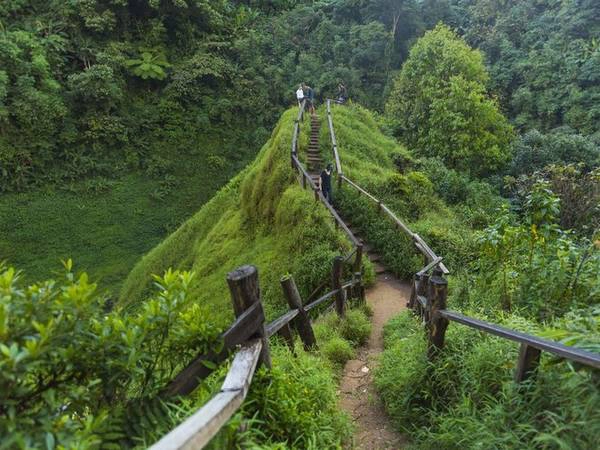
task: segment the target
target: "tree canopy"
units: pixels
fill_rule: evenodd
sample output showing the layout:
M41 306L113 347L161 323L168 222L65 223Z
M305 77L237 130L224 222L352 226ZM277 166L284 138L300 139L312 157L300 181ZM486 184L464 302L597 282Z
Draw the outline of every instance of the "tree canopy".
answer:
M487 94L485 84L489 78L480 52L471 48L445 25L440 25L426 33L413 47L397 79L387 104L387 113L396 128L396 134L418 153L424 156L440 157L449 167L477 175L489 174L503 167L510 159L510 145L513 135L511 126L500 111L497 101Z

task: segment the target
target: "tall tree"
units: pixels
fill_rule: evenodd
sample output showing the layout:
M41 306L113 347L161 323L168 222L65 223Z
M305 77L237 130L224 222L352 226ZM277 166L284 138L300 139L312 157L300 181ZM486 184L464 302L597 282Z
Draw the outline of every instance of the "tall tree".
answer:
M450 167L475 175L487 175L501 169L510 159L510 145L513 135L512 128L500 111L497 102L487 94L485 86L488 79L481 52L472 49L448 27L441 24L427 33L414 46L398 77L387 105L387 114L396 128L396 134L420 155L440 157Z

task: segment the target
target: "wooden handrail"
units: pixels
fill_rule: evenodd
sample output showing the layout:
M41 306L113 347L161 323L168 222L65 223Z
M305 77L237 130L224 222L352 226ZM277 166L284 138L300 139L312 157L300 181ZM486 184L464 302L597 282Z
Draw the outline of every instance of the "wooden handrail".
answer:
M299 311L297 309L293 309L276 319L270 323L265 327L267 337L270 337L276 333L284 326L289 323L298 315Z
M556 355L600 370L600 354L598 354L572 347L553 341L513 330L505 327L463 315L457 312L446 310L441 310L436 313L444 318L481 331L521 343Z
M246 396L256 368L262 348L262 343L261 339L255 339L244 346L237 352L230 369L219 393L215 396L194 414L149 448L152 450L190 450L204 447L217 433L226 422L239 408Z
M337 145L337 142L334 130L332 117L331 112L331 99L327 99L327 113L328 123L333 152L338 176L343 176L342 168Z
M316 198L318 198L329 211L337 223L344 231L353 244L356 245L360 243L360 242L341 218L337 212L326 199L320 189L316 185L296 155L292 155L292 163L298 170L303 176L307 177L309 184L315 193Z
M304 307L304 310L307 312L313 309L321 304L327 300L332 298L341 291L342 291L359 283L357 280L353 280L344 284L338 289L333 290L325 294Z

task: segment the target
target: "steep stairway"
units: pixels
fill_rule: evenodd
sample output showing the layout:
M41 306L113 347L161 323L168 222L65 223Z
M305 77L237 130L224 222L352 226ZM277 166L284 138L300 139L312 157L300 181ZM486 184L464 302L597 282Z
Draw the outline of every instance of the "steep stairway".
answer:
M323 168L324 163L321 155L319 142L320 128L321 126L319 117L316 113L311 115L311 131L309 145L307 152L307 170L315 184L319 187L320 179L320 173Z

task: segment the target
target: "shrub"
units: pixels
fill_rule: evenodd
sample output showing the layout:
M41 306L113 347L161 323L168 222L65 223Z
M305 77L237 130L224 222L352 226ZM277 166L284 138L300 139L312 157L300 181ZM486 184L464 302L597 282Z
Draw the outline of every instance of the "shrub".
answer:
M368 318L362 310L358 309L351 309L346 312L346 317L341 321L340 334L354 346L364 345L368 340L371 330L371 324Z
M385 328L385 347L380 366L375 372L376 383L386 407L399 429L413 435L416 449L486 448L595 448L600 427L600 393L589 370L574 371L565 363L558 365L550 358L543 357L536 383L532 385L516 386L511 378L517 357L517 345L509 341L486 335L456 324L451 324L447 331L445 349L433 363L428 362L422 324L407 311L390 321ZM497 318L508 327L531 333L539 332L537 326L518 317L511 315Z
M0 432L7 447L28 447L44 441L50 449L55 446L89 448L102 441L128 445L136 436L132 430L144 432L144 409L178 370L198 352L206 352L216 346L216 331L186 295L193 274L167 271L163 277L154 277L158 292L135 312L129 315L118 309L107 313L105 301L85 274L75 275L70 260L65 263L66 273L61 279L25 286L21 282L18 274L13 268L0 268ZM138 412L132 416L130 408Z
M324 356L333 363L339 365L343 365L347 361L354 357L354 350L353 350L350 342L338 336L334 336L327 342L320 347Z

